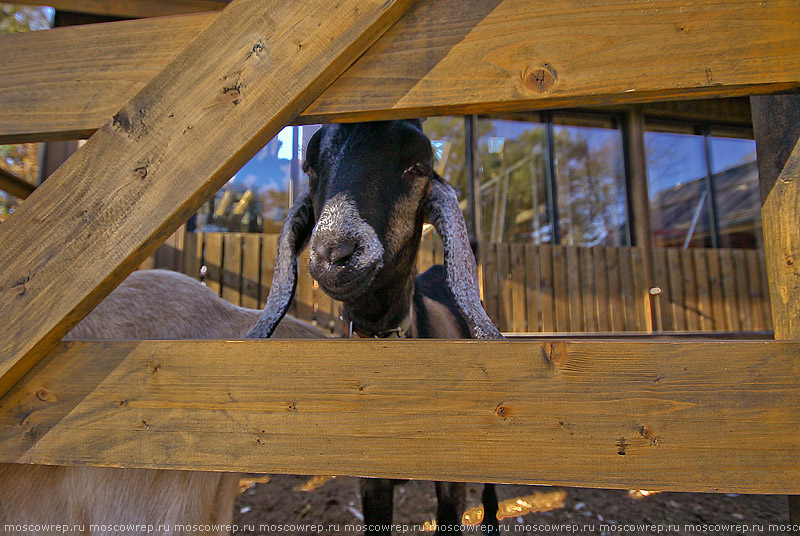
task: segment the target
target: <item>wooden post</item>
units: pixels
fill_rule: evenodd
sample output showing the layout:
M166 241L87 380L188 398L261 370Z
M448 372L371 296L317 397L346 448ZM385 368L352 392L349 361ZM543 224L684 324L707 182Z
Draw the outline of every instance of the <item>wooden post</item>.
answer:
M413 4L414 0L343 0L335 4L319 0L298 5L277 0L234 0L227 8L40 187L0 228L0 327L0 394L4 393L42 358L56 343L270 139L307 106Z
M758 159L759 176L762 201L762 220L767 271L775 340L800 340L800 228L797 223L800 219L800 135L800 94L751 98L751 104ZM800 524L800 496L789 496L790 520L793 526Z
M648 189L645 146L644 139L644 117L641 105L628 108L624 122L625 166L629 180L629 204L631 219L631 231L632 245L642 249L644 266L645 282L645 289L636 289L638 293L644 290L644 296L637 295L636 300L650 301L650 289L655 285L653 262L653 240L651 228L650 209L650 203ZM651 314L646 320L646 331L653 331L653 327L661 325L659 307L650 307Z

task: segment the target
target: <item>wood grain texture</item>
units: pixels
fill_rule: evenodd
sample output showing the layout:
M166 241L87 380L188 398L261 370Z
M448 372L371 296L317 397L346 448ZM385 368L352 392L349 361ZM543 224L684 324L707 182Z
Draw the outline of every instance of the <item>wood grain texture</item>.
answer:
M10 462L366 476L684 491L783 493L800 491L800 387L797 383L799 345L793 342L504 341L331 341L154 341L80 342L63 343L0 401L0 461Z
M790 89L800 84L800 6L793 0L743 0L645 1L611 0L583 3L578 10L572 0L533 2L526 0L427 0L414 8L302 114L301 122L351 121L452 114L599 105L672 99L745 95ZM0 83L0 141L25 141L84 135L100 126L214 19L213 13L117 23L90 28L69 28L32 35L0 35L0 49L5 50L4 75Z
M414 0L343 0L334 4L320 0L305 4L256 0L234 0L227 8L39 188L0 227L0 336L0 394L6 391L65 334L268 141L315 98L412 4Z
M776 339L800 339L800 232L797 225L800 220L800 129L800 94L766 98L752 98L751 103L757 151L762 202L762 220L773 327Z
M155 17L212 11L218 11L224 8L229 0L47 0L47 5L57 10L62 11L131 18ZM43 0L15 0L15 3L25 5L42 5Z
M759 178L762 203L762 219L765 255L775 339L800 340L800 270L797 265L800 260L800 238L797 225L800 218L800 125L800 94L766 98L751 98L751 105L758 158ZM795 525L800 524L800 498L796 492L789 499L790 521Z

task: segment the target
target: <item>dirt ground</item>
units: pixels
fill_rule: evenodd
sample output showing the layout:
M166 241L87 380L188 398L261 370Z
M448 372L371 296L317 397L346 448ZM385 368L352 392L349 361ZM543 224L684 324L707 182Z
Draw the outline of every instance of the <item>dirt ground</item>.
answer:
M501 534L531 535L592 534L600 535L699 534L760 534L787 535L788 510L786 496L667 493L649 494L635 491L523 486L498 486L501 516ZM266 477L251 476L261 483L243 482L244 490L237 500L234 519L239 534L267 535L284 534L301 536L321 534L325 535L356 534L362 521L358 479L346 477L329 478L277 475ZM399 525L393 534L424 534L430 531L435 509L434 484L427 482L411 481L396 485L393 524ZM477 522L482 514L480 507L481 485L468 484L468 504L467 521Z

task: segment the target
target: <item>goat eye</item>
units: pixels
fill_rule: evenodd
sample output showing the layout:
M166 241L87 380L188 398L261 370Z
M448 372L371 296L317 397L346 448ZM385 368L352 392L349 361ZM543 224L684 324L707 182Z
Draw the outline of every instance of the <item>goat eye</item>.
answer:
M432 176L432 169L428 166L424 164L420 163L416 163L406 169L403 173L403 177L409 180L414 180L418 178L427 178Z

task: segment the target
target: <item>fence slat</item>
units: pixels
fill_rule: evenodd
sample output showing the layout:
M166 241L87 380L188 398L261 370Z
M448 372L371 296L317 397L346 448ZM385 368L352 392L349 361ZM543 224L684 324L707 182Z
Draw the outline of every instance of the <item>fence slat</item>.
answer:
M222 286L223 260L223 233L213 232L215 233L206 233L204 239L205 247L203 260L207 270L206 275L206 285L218 295L221 295Z
M556 320L556 331L561 332L566 332L570 330L569 317L569 301L567 269L566 249L562 246L553 246L552 250L553 256L553 271L555 308Z
M722 270L722 276L725 304L726 323L731 331L739 331L741 326L738 310L738 302L736 288L735 263L731 249L720 249L718 253Z
M583 329L588 332L594 332L598 331L597 295L593 259L592 248L579 248L580 277L581 281L582 299Z
M761 291L764 302L764 322L766 330L773 330L772 312L771 308L770 299L768 277L768 273L766 267L765 253L763 249L758 251L758 269L761 276Z
M624 331L636 331L640 330L635 301L635 294L631 254L630 248L617 248L619 259L622 299L624 306L624 317L625 321L624 326Z
M718 331L722 331L731 330L726 320L724 290L718 249L707 249L704 250L708 267L713 325L711 329Z
M260 279L259 308L263 308L269 293L273 277L274 265L277 252L278 242L278 235L271 234L262 236L261 272Z
M541 300L539 284L540 279L539 254L539 247L533 244L525 244L524 248L525 272L525 284L527 323L527 330L531 332L542 332L542 319Z
M578 248L574 246L566 246L567 264L567 276L569 299L569 331L584 331L581 276L581 268Z
M606 254L608 269L609 295L609 301L608 305L610 313L610 331L625 331L625 306L623 301L620 268L620 261L618 248L610 247L606 249Z
M540 289L541 301L542 331L547 332L552 332L556 331L555 290L553 272L553 246L544 244L539 246L540 264L539 262L540 273Z
M674 330L681 331L686 329L686 308L683 287L683 266L681 260L681 250L676 248L668 248L667 252L669 276L672 299L672 311Z
M418 268L418 272L422 273L435 264L434 251L434 242L432 232L423 236L422 240L421 240L417 258Z
M261 255L261 234L249 233L243 236L242 265L242 290L241 305L250 308L259 308L260 277Z
M225 233L223 239L223 258L222 285L222 298L236 305L240 305L241 301L242 269L242 235L239 233Z
M493 243L485 243L481 249L480 254L483 259L483 273L484 303L487 313L495 325L500 329L500 321L497 258L496 245Z
M653 332L650 297L645 270L643 250L639 248L628 247L631 257L634 287L634 305L636 310L638 330Z
M526 298L525 269L526 271L524 244L515 243L511 245L511 289L513 304L513 331L518 332L524 332L528 331L527 327Z
M699 329L702 331L709 331L713 330L713 315L711 305L709 273L706 250L698 248L691 250L694 257L694 262L696 278L697 298L697 302L699 314Z
M751 326L754 331L761 331L765 329L763 305L764 305L764 297L761 290L761 285L758 262L758 250L746 250L744 253L747 267L748 281L747 287L749 292Z
M658 303L659 313L659 325L653 327L663 331L675 330L671 304L672 296L667 263L667 250L664 248L656 248L653 250L654 276L654 286L661 289L661 293L654 298L654 303Z
M314 306L314 282L309 273L309 252L307 248L298 258L298 278L296 292L294 302L294 316L300 319L310 322L313 320Z
M750 305L747 274L747 267L744 252L741 248L733 250L734 270L736 278L737 300L740 326L743 331L753 331L752 315L750 309Z
M595 288L597 295L597 299L598 331L605 332L611 331L611 325L609 308L608 289L608 269L606 261L606 248L602 247L592 248L595 277Z
M185 245L183 260L183 265L181 269L182 273L196 279L199 277L199 272L201 264L202 252L202 233L190 232L186 234Z
M696 331L699 329L699 318L697 302L696 280L694 266L692 251L691 249L680 250L681 266L682 266L684 306L687 330Z
M513 324L512 293L511 287L510 243L498 243L496 247L497 255L497 271L499 306L501 331L513 331Z

